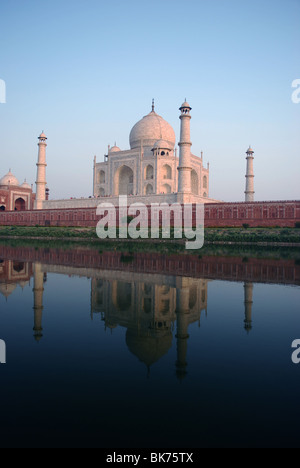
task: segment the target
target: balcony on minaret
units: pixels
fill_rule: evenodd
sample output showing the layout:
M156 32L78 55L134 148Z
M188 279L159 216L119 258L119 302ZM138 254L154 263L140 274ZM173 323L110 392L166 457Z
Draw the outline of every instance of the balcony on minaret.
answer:
M46 135L45 135L43 131L39 137L38 136L39 141L45 143L47 139Z
M188 104L186 100L185 101L182 105L179 110L182 112L180 113L187 115L185 114L190 114L190 113L192 109L189 104Z

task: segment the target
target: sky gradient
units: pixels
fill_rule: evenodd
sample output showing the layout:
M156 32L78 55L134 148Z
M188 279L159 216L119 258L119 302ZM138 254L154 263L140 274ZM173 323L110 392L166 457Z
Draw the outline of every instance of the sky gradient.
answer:
M299 45L300 41L300 0L245 1L231 0L154 0L150 2L130 0L59 0L0 0L0 79L5 80L7 89L7 104L0 104L0 145L1 177L11 168L21 182L26 178L31 184L36 180L37 138L43 129L48 137L47 160L47 179L51 198L66 198L92 195L92 171L94 154L101 162L109 144L116 143L123 149L129 149L129 133L134 124L151 110L151 100L155 98L157 112L173 126L179 142L179 108L186 96L192 107L191 135L194 155L204 151L205 163L210 162L210 197L227 201L244 201L246 162L245 153L250 143L255 151L254 160L256 200L299 199L300 149L300 105L292 102L292 82L300 77Z

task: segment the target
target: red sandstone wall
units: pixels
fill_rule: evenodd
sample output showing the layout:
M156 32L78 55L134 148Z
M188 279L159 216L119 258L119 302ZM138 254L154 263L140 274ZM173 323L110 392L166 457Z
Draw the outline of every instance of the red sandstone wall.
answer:
M210 204L205 206L205 227L239 227L243 224L248 224L252 227L271 227L275 226L284 227L294 227L296 222L300 222L300 201L285 201L281 202L232 203ZM0 225L31 226L39 225L44 226L58 226L95 227L100 218L96 216L96 210L92 208L84 209L46 210L36 211L14 212L0 212ZM195 226L195 209L193 215L193 223Z
M198 256L186 255L163 255L156 253L135 253L131 262L122 262L122 254L118 252L105 252L101 254L93 249L83 248L76 250L64 250L48 248L36 249L32 247L9 247L0 245L0 258L28 262L39 262L43 264L94 268L98 270L110 270L156 274L161 274L211 279L226 279L230 281L247 281L286 284L300 284L300 266L295 264L294 260L255 259L249 258L246 263L242 258L234 257L210 257L204 256L201 260Z

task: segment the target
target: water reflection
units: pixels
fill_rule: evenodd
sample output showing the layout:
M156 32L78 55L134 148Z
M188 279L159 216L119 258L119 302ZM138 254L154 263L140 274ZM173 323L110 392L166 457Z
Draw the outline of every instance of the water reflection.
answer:
M0 259L0 292L7 300L19 285L23 290L30 282L30 278L33 276L32 263L24 262L20 261L4 260Z
M208 314L208 283L219 278L220 272L235 276L238 269L242 277L257 277L261 272L261 281L265 282L268 275L273 283L276 276L278 282L298 283L299 274L298 267L288 262L268 264L255 261L255 265L240 263L217 258L197 259L192 263L188 257L176 261L182 275L165 274L161 266L161 273L148 273L161 259L152 255L151 261L142 254L138 254L129 262L124 262L124 255L113 253L106 253L103 261L103 255L92 252L69 252L45 249L30 251L34 261L25 261L28 250L8 249L7 255L16 257L12 259L0 259L0 293L8 300L18 287L25 288L33 278L34 339L38 342L43 338L42 320L43 316L43 297L47 281L47 273L54 273L85 276L91 278L91 308L90 313L92 321L96 313L100 314L106 328L112 331L118 327L126 327L126 344L131 353L147 366L148 370L170 350L175 336L177 347L176 373L179 380L183 379L187 372L187 359L189 336L189 326L194 323L201 324L201 313ZM244 304L240 306L244 313L244 327L247 333L251 332L253 325L252 318L254 283L246 279L242 284L244 288ZM172 269L175 258L164 259L164 266ZM190 277L185 276L186 263L193 266ZM91 259L103 263L101 268L91 267ZM132 262L143 272L136 271ZM44 262L36 261L40 257ZM5 255L5 249L0 252Z
M7 344L9 365L1 366L1 401L5 401L1 414L3 430L1 434L2 445L40 446L133 447L214 447L293 446L297 445L299 368L291 360L291 343L297 336L300 321L299 310L300 261L285 259L262 260L251 258L194 256L139 253L102 252L84 247L72 249L5 247L0 245L0 313L1 337ZM42 406L42 413L31 410Z
M163 357L172 348L173 332L177 321L177 374L180 379L186 374L186 361L188 336L188 328L191 323L198 322L200 327L200 318L203 311L207 312L207 290L208 280L190 278L168 277L157 275L138 275L134 278L130 275L125 275L119 272L110 272L111 278L106 279L110 273L106 272L101 279L97 278L92 278L92 315L100 313L107 329L112 330L119 326L126 328L126 344L131 352L150 369L152 365Z
M172 348L173 332L177 321L177 374L180 379L186 374L186 361L189 325L195 322L200 323L200 318L203 311L207 312L207 285L209 280L158 275L134 275L122 272L108 271L94 271L96 277L91 278L91 320L95 314L100 314L106 328L112 330L119 326L127 329L126 336L126 344L131 353L147 366L149 372L151 366L162 358ZM0 273L0 292L8 300L9 296L16 290L17 286L24 287L30 284L31 277L33 277L33 284L34 338L38 343L43 337L42 317L43 313L43 297L47 280L47 271L56 272L61 272L60 267L46 266L39 263L20 262L2 259ZM80 273L69 267L68 274Z

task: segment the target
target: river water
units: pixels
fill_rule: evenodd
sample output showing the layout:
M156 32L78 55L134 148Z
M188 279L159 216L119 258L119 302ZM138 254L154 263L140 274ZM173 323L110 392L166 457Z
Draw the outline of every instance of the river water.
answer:
M233 257L197 257L140 253L100 252L86 248L62 249L0 246L0 338L6 342L6 364L0 365L1 447L92 447L123 448L254 447L299 446L300 407L299 402L300 366L292 362L292 342L300 337L300 262L281 259L267 260Z

